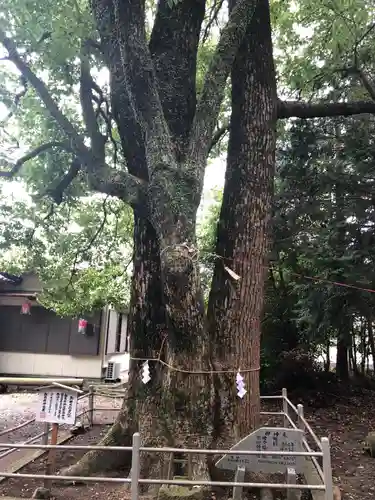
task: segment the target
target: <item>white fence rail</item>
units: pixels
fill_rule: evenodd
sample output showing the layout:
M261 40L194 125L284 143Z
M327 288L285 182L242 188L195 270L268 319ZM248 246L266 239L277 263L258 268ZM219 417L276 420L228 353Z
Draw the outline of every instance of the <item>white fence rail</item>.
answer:
M255 483L232 481L197 481L183 478L165 479L140 478L140 452L197 455L213 455L220 456L234 454L233 450L193 449L174 448L164 447L158 448L142 447L140 433L134 433L131 447L87 445L50 445L45 442L41 444L31 444L46 433L38 435L23 443L0 443L0 449L6 449L0 457L20 449L61 450L91 450L121 452L127 451L132 454L132 464L130 477L126 478L112 477L84 477L2 472L0 469L0 477L11 478L31 478L44 480L73 481L119 483L129 483L131 490L131 500L139 500L139 485L166 485L226 487L267 489L300 490L310 490L314 500L333 500L333 488L330 449L329 441L327 437L318 438L304 417L302 404L296 406L288 399L286 389L283 389L282 394L278 396L262 396L261 400L279 400L282 404L282 411L265 411L260 414L283 418L284 426L304 431L303 446L304 450L299 452L246 450L237 451L235 454L251 456L262 456L304 457L306 462L305 477L307 484L296 484L292 482L278 483ZM94 404L94 391L87 393L79 398L89 397L89 408L81 414L89 414L89 422L93 424ZM1 436L34 422L31 420L18 426L1 432ZM314 451L308 443L309 438L314 442L318 450ZM322 459L322 467L319 463L318 459Z
M304 409L302 404L295 405L288 399L287 390L284 388L281 395L269 396L261 396L261 400L282 400L282 412L260 412L264 415L279 415L283 417L284 421L284 426L302 430L304 433L303 442L303 446L308 453L310 460L306 460L305 475L306 482L311 482L312 478L323 486L324 491L324 495L311 493L314 500L333 500L333 485L331 461L330 447L328 438L319 439L307 421L304 416ZM323 454L323 468L317 459L320 456L315 454L308 441L309 438ZM293 418L294 416L297 420L297 423Z

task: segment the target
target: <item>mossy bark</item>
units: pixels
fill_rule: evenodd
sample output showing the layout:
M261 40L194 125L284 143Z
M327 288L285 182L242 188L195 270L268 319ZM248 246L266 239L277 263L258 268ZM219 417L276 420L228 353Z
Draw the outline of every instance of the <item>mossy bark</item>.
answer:
M209 447L211 438L212 412L211 375L184 373L199 370L210 370L207 350L208 340L204 336L204 309L197 265L184 245L181 251L174 250L172 256L167 247L160 260L158 246L149 248L158 241L147 232L138 234L138 252L135 259L131 308L129 322L130 327L132 356L154 359L161 355L161 359L169 365L177 367L182 371L170 370L159 363L150 362L151 380L146 386L140 382L140 362L134 361L131 366L127 395L116 421L100 444L131 446L132 433L140 430L143 446ZM130 468L130 454L109 452L89 452L76 464L64 471L64 475L90 475L107 470L122 468L128 472ZM142 454L141 476L159 478L169 457L164 454ZM192 473L194 477L208 478L208 464L203 457L193 461ZM144 222L137 221L136 230L140 227L145 228Z
M204 336L204 310L195 249L195 218L200 196L192 196L190 180L186 182L184 175L176 175L169 165L163 165L162 145L156 145L160 150L160 165L151 166L165 169L163 178L168 182L166 193L163 184L154 183L153 215L147 219L144 212L135 214L134 245L134 268L130 314L128 325L131 342L131 356L154 359L160 356L168 364L190 371L208 365L207 356L201 352L208 346ZM142 362L131 362L127 397L115 423L101 443L131 445L131 434L139 429L145 446L174 446L199 445L197 436L204 431L205 418L210 406L210 386L205 376L194 376L171 370L159 363L150 362L151 380L145 387L140 382L140 369ZM160 99L171 136L166 136L164 141L173 140L173 163L182 168L185 163L188 140L196 106L196 64L199 35L204 13L205 0L184 0L171 10L166 0L162 0L159 5L149 47L153 61ZM134 114L124 82L123 68L120 50L114 31L119 22L109 3L94 1L93 6L111 74L111 102L129 172L146 182L150 181L150 167L142 131ZM65 473L81 475L129 465L128 457L105 452L88 454ZM159 476L163 462L170 457L156 455L142 456L142 475ZM194 465L194 473L205 476L205 461Z
M258 337L256 332L250 342L244 333L247 328L257 328L261 304L258 297L248 302L245 285L240 284L240 309L236 305L237 296L226 295L227 308L234 312L222 319L222 298L229 290L228 277L217 267L210 307L211 322L210 337L206 324L195 237L195 218L200 199L203 164L205 153L199 137L195 148L189 141L195 105L196 53L204 2L196 0L198 9L189 9L189 0L182 1L170 11L165 1L160 4L151 45L155 75L142 73L149 62L144 46L136 55L136 60L145 62L137 70L134 59L129 67L124 64L124 55L138 49L142 30L134 16L142 17L142 11L134 12L127 33L119 23L128 12L128 2L116 3L116 8L97 0L95 13L109 63L111 75L112 103L130 173L148 182L149 203L147 221L144 214L135 214L135 261L130 322L131 354L136 357L159 357L170 367L157 363L151 365L151 382L143 387L139 381L140 362L131 363L128 398L114 426L105 438L104 443L129 444L132 432L139 429L144 445L171 445L177 447L209 447L220 440L230 445L237 436L237 428L232 426L239 414L234 407L233 374L219 378L215 387L210 374L212 341L219 343L215 348L216 366L221 368L237 366L238 358L245 365L257 363ZM252 103L248 88L241 87L239 77L249 49L259 65L259 57L249 41L238 61L236 79L243 101L234 101L232 147L228 167L233 179L227 177L223 207L223 230L220 234L219 250L229 242L230 260L237 260L236 245L244 252L243 242L248 242L254 234L252 225L260 220L263 225L260 239L256 240L255 247L265 252L265 229L270 200L268 186L272 180L271 175L274 105L261 83L261 74L255 70L256 98ZM87 454L73 469L76 475L115 466L115 459L103 454ZM179 74L166 85L159 70L168 66L162 62L168 51L178 61L190 61L189 65L179 64L184 77ZM142 457L142 475L159 475L162 456ZM196 478L208 478L212 462L202 457L194 460L191 474ZM257 371L248 379L252 384L251 411L241 410L243 419L255 415ZM252 199L245 184L254 173L259 173L263 185ZM259 259L250 270L234 266L243 276L243 283L249 286L259 271ZM184 24L190 22L189 33L183 44L176 30L171 30L171 20ZM235 139L237 133L250 135L255 152L249 157L248 142L236 144ZM160 115L153 77L159 84L159 93L165 118L170 126L168 132ZM221 63L219 54L214 62L222 79L230 58ZM147 101L137 115L132 100L137 98L142 93L143 102ZM229 237L239 215L245 230ZM266 132L266 160L263 142L258 143L258 126ZM256 209L249 225L243 216L249 206ZM236 127L236 120L241 121L243 112L247 117L245 130ZM257 115L249 115L245 107L249 104L256 104ZM152 132L145 143L142 127L152 127ZM262 277L256 279L255 290L261 292L262 281ZM171 99L182 99L187 105L173 105ZM210 135L211 115L203 135ZM251 308L245 313L245 322L240 320L243 307ZM118 457L118 465L126 463L125 457ZM240 214L231 204L237 205L240 198ZM125 72L129 88L123 85ZM250 359L245 352L244 347L250 348ZM235 163L240 160L242 166L236 170ZM234 39L237 44L240 35L236 33ZM248 171L249 158L253 169ZM262 162L256 171L256 161ZM169 144L171 131L173 147Z

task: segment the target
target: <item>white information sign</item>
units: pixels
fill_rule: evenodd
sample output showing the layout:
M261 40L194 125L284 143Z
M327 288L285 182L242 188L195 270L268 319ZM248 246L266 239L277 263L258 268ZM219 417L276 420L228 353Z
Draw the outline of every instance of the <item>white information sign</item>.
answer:
M303 431L298 429L270 427L264 427L257 430L239 442L231 448L233 454L224 455L216 464L216 467L227 470L236 470L240 467L256 472L271 473L285 473L288 468L296 469L296 473L301 473L303 469L303 457L272 455L272 451L303 452L302 445ZM241 455L240 450L252 451L250 450L263 451L270 451L270 455Z
M36 416L36 421L63 424L74 425L75 423L77 407L77 392L55 388L43 390L40 390L38 406Z

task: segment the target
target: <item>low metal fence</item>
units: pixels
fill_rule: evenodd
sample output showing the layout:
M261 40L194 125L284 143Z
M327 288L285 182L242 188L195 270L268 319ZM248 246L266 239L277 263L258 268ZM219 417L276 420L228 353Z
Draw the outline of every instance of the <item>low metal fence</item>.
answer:
M281 411L274 412L270 411L261 412L262 415L270 415L282 417L284 426L302 430L304 434L302 442L304 450L309 453L309 460L306 460L305 477L308 482L314 480L321 484L324 488L325 492L324 496L313 496L314 500L322 498L329 500L333 500L333 485L331 459L329 440L324 437L319 439L304 416L304 408L302 404L294 405L288 397L287 389L283 388L281 395L267 396L261 396L261 400L272 400L281 401L282 405ZM314 442L314 446L323 454L315 454L309 442ZM317 458L323 455L323 463L321 467Z
M284 426L304 431L303 445L304 451L286 451L238 450L189 449L165 447L142 447L140 433L134 433L131 447L118 446L78 445L59 445L23 443L0 443L0 447L8 450L28 449L51 450L90 450L120 452L127 451L132 454L131 476L125 478L113 477L97 477L67 476L40 474L31 474L19 472L12 473L0 471L0 476L6 478L21 478L75 482L108 483L115 483L130 484L131 494L131 500L139 500L139 485L177 485L191 487L200 486L240 488L274 489L292 491L310 490L314 498L320 498L326 500L333 500L333 489L330 447L328 437L318 438L304 417L302 404L296 406L288 399L286 389L283 389L282 394L277 396L262 396L261 400L278 400L282 402L282 411L273 412L269 411L264 411L260 414L278 416L284 418ZM311 464L316 471L316 482L312 483L308 478L315 475L310 473L305 474L307 484L279 483L255 483L240 481L202 481L179 478L168 479L140 478L140 456L141 452L152 453L185 454L189 456L194 455L216 455L217 457L225 455L260 456L301 457L305 458L306 464ZM91 415L91 424L94 411L94 390L90 391L79 398L89 397L89 408L83 412ZM314 442L319 451L314 451L308 443L308 437ZM321 467L317 459L322 459L322 467ZM293 416L297 419L297 423L293 420ZM20 425L27 425L30 421Z
M83 408L80 408L76 416L76 422L83 418L87 418L87 423L90 427L95 424L95 411L106 412L118 412L121 407L105 407L95 408L95 396L113 399L122 399L125 393L117 389L112 389L107 386L90 386L89 390L78 397L78 404L83 404ZM0 437L4 436L8 436L22 429L35 426L35 430L36 434L27 439L21 443L11 443L12 447L8 445L0 444L0 464L2 459L14 453L19 449L18 445L22 444L26 445L35 443L36 441L41 440L43 445L47 445L49 437L51 433L51 426L48 422L44 424L44 430L41 432L37 432L37 422L34 417L18 425L0 431ZM29 432L34 432L31 428Z

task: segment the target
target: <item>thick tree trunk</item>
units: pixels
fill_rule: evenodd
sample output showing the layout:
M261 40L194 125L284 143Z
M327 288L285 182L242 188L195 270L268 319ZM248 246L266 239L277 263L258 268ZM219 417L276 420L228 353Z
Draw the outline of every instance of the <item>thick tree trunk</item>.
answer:
M330 358L330 348L331 344L329 339L326 344L325 355L324 370L328 373L330 370L331 365Z
M162 357L168 365L163 390L163 408L173 440L173 447L204 448L211 446L211 435L213 398L211 366L208 349L208 335L205 323L205 310L199 270L197 249L194 240L194 226L185 226L181 223L171 231L169 237L161 244L161 275L166 311L168 337ZM208 478L208 463L205 456L194 457L192 468L193 477Z
M158 240L151 225L135 215L134 240L135 248L131 303L128 330L131 341L131 357L146 359L161 359L161 363L150 362L151 381L145 386L140 381L142 360L131 362L128 390L115 424L99 444L131 446L132 433L139 430L144 446L209 447L211 443L212 401L213 397L209 358L206 351L208 342L204 325L204 308L196 259L196 255L191 255L186 246L165 248L164 252L160 252ZM92 475L102 471L122 468L126 474L130 467L130 455L110 452L92 452L87 454L75 465L64 471L65 475ZM166 472L166 462L170 458L165 454L143 454L141 464L141 477L159 477ZM193 477L208 478L208 464L203 456L193 461L192 468ZM176 367L177 371L168 367Z
M209 448L212 440L213 409L216 396L213 388L209 346L195 237L195 221L203 184L203 173L229 70L253 10L254 0L241 0L222 35L208 72L198 108L195 104L196 89L195 85L196 57L200 27L204 14L205 0L183 0L172 6L165 0L160 1L149 51L146 45L144 2L93 0L92 4L111 76L112 108L119 130L129 172L147 183L143 216L148 218L155 231L159 246L160 269L151 271L158 283L156 289L163 301L166 320L166 335L164 343L157 330L146 346L150 333L144 324L141 329L136 319L136 330L142 338L130 331L134 344L131 351L157 357L155 383L141 388L137 379L137 366L133 365L130 374L127 413L124 409L118 418L127 421L126 441L130 430L140 429L143 444ZM237 105L238 120L251 103L260 108L249 120L255 119L255 126L249 123L241 133L251 133L251 144L259 148L258 154L247 157L247 143L242 146L243 161L261 162L260 180L263 184L255 203L249 204L246 194L240 209L251 206L257 215L250 222L257 224L259 218L261 237L257 237L258 227L250 228L246 221L246 235L253 238L262 255L267 251L266 234L269 215L274 148L274 122L276 115L276 96L269 28L265 45L249 46L260 68L251 68L253 75L248 77L248 85L254 80L258 86L254 98ZM249 322L259 329L259 300L246 300L246 288L241 288L241 298L253 309L240 328L242 335ZM192 466L193 477L208 477L209 464L201 457ZM147 296L150 284L142 275L139 289L133 287L133 301ZM156 472L155 460L146 457L144 469L150 477ZM159 307L159 301L153 297L147 305L145 319L153 315L152 310ZM252 272L254 279L260 270L259 289L263 288L263 268L257 261ZM259 363L259 335L253 341L255 361ZM269 50L266 66L257 53L264 47ZM178 69L171 79L162 74L170 65ZM262 0L262 4L269 27L268 1ZM232 213L225 225L236 224ZM263 20L254 26L260 33ZM258 379L258 367L250 377ZM263 75L271 76L264 86ZM239 69L236 76L240 86L241 77ZM263 71L268 63L272 71ZM244 237L240 234L235 243ZM138 161L142 168L137 171Z
M361 330L361 335L360 339L361 343L361 373L363 374L365 373L365 369L366 351L367 350L366 343L366 329L365 329L363 324L362 323Z
M158 357L166 333L165 314L160 277L160 255L158 241L151 225L135 213L134 222L134 247L133 270L131 297L127 333L130 337L130 353L132 357L153 359ZM161 390L163 373L160 364L150 364L151 380L146 386L142 386L140 379L140 369L143 362L131 361L128 388L120 411L114 424L99 444L102 445L131 446L132 434L140 429L144 436L156 435L153 429L153 421L160 412ZM63 472L67 475L92 475L98 472L119 468L130 469L130 456L126 453L122 454L109 452L91 452L87 454L76 464ZM147 461L143 461L143 467L150 468L151 464Z
M355 372L357 376L359 372L358 365L358 358L357 339L357 334L353 324L352 331L352 343L353 355L355 363Z
M356 366L355 365L355 361L353 353L353 350L352 345L349 349L349 373L351 374L355 374L356 369L355 371Z
M183 228L167 223L157 235L150 223L135 214L134 246L134 268L130 316L128 327L131 340L131 357L161 359L161 363L150 362L151 380L146 386L139 386L141 362L132 362L128 387L128 394L116 423L103 442L128 443L132 432L139 429L144 444L151 446L166 446L198 445L196 437L210 420L207 414L209 410L210 388L206 375L189 375L163 366L162 362L190 372L207 365L204 350L207 343L203 337L204 310L200 290L199 275L196 258L176 243L191 239L192 232L184 239ZM204 16L205 0L183 0L171 8L167 0L160 0L149 46L158 85L158 92L171 137L166 137L165 141L173 140L177 161L183 161L196 106L196 62L200 28ZM146 157L145 138L124 83L124 65L118 36L127 20L117 18L112 4L95 0L92 3L111 75L111 102L129 172L145 181L149 181L149 166ZM88 467L91 472L105 469L114 459L109 460L110 454L88 454L74 470L80 473ZM166 456L153 454L142 459L142 477L158 475ZM181 202L177 184L172 186L171 196L175 188L175 207ZM206 466L202 463L194 466L194 474L201 475ZM171 207L166 203L164 209L167 215ZM162 188L155 198L156 202L163 192ZM142 17L141 10L133 14ZM194 219L188 223L194 227Z
M275 71L273 61L268 0L260 0L236 60L232 73L232 112L227 167L223 199L219 223L216 252L220 257L216 262L208 309L209 329L215 367L219 370L238 368L243 370L247 393L242 401L236 396L235 373L228 373L217 376L216 383L217 399L214 436L217 446L231 444L247 434L259 424L260 399L259 389L260 335L267 256L269 249L269 238L275 157L276 99ZM236 282L226 270L225 265L241 277Z

